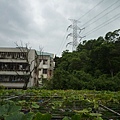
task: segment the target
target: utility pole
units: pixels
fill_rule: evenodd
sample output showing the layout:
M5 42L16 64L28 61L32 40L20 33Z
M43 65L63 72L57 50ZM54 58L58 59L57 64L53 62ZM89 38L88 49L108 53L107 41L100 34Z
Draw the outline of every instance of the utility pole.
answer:
M81 31L86 28L79 29L81 28L77 26L79 25L76 24L80 23L80 21L73 19L68 19L73 23L69 26L68 26L67 30L70 28L74 29L73 30L73 32L68 34L66 38L70 37L69 36L73 37L73 41L68 43L67 42L66 48L68 44L69 46L69 44L72 45L72 51L75 51L78 45L78 40L76 39L80 38L80 41L83 37L80 36ZM79 31L79 32L78 33L78 31ZM85 37L85 36L84 35L84 37Z

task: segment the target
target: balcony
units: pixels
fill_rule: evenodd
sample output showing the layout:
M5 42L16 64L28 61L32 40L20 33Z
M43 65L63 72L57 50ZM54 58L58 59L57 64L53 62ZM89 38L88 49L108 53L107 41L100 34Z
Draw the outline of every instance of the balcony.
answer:
M27 58L27 52L0 52L0 59L17 59L26 60Z
M7 74L7 75L11 74L15 75L16 74L22 75L23 74L29 74L30 68L29 64L27 63L10 63L6 62L8 63L2 62L0 62L0 74L2 75L3 74Z
M7 82L5 83L12 82L24 82L25 78L25 76L21 75L22 76L18 75L0 75L0 82Z

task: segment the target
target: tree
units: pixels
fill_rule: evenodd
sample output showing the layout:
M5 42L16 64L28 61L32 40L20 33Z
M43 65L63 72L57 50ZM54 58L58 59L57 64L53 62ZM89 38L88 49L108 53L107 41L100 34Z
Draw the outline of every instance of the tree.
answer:
M87 40L82 43L79 44L76 51L70 52L67 50L63 52L62 57L61 57L57 59L55 72L53 78L53 84L57 86L53 87L56 89L92 89L103 90L101 89L108 90L118 90L119 88L117 84L115 82L119 83L120 79L119 80L118 74L120 71L120 29L112 32L108 32L105 36L106 37L101 37L101 36L96 39L92 40ZM111 87L106 84L113 85L114 87L109 88ZM116 80L116 81L114 80L115 78Z
M38 74L38 70L39 62L38 57L35 53L35 50L34 53L33 58L30 58L30 55L32 51L31 47L29 47L28 43L25 44L25 48L22 43L21 41L21 46L16 43L18 42L15 43L18 49L19 49L22 54L24 54L24 59L26 62L26 68L21 67L21 71L23 72L24 78L24 84L23 89L27 89L28 84L30 79L32 79L34 77L36 81L35 80L36 83L34 84L38 85L38 77L37 79ZM16 70L14 71L16 72L18 76L20 76L19 72ZM22 69L27 69L25 71Z
M120 41L120 29L116 30L112 32L108 32L105 36L105 39L107 42L111 42Z

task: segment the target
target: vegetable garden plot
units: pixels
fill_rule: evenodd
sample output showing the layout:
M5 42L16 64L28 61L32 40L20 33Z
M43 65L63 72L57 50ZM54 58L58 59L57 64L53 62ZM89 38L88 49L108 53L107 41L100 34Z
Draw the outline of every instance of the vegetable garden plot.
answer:
M1 90L0 93L0 106L1 104L0 108L4 108L4 104L6 106L10 106L7 108L13 109L10 111L12 111L15 118L15 115L13 110L16 109L17 113L24 117L28 117L25 115L30 115L32 120L37 116L45 116L49 118L48 120L52 119L56 119L63 120L61 119L70 120L77 120L76 117L80 119L81 116L82 120L86 119L89 120L94 120L96 117L96 120L102 120L102 118L105 120L107 120L111 118L120 119L119 115L116 114L111 112L100 106L98 101L100 101L104 106L111 107L111 109L116 108L115 112L119 112L119 109L120 107L117 107L119 104L119 96L117 99L118 94L110 92L106 92L88 91L75 91L71 90L65 91L58 90L60 91L52 90L54 91L40 90L34 90L20 91L16 91L16 93L13 89L13 93L10 89L10 91L5 91L8 93L1 94ZM6 113L2 112L2 117L5 116L6 116ZM11 115L11 112L8 112L7 111L7 116ZM8 118L2 118L2 120L6 120ZM117 109L118 108L118 111L116 111ZM18 109L19 107L19 111Z
M37 113L37 112L46 113L50 113L53 117L54 118L58 117L59 118L63 118L65 116L72 116L75 112L75 110L81 110L86 109L91 107L92 108L94 106L93 103L90 102L86 100L73 100L65 99L62 97L47 97L31 96L27 96L23 95L25 96L19 96L11 97L4 100L8 100L12 99L12 102L13 100L15 104L22 107L21 110L22 112L27 113L31 111Z

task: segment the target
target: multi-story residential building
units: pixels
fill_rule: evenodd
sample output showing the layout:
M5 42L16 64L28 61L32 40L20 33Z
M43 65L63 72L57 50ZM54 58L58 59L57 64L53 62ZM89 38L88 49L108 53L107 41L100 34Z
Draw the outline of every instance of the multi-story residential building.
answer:
M27 87L31 87L36 85L38 83L37 70L36 72L37 66L37 60L36 62L37 55L36 51L33 49L29 49L17 47L18 48L0 48L0 85L2 85L6 87L7 88L23 88L23 87L25 84L26 79L28 79Z
M38 72L39 84L42 84L43 80L42 82L42 78L50 79L53 75L53 72L55 65L54 59L55 55L50 53L45 52L41 52L37 51L38 58L40 63L38 68Z

